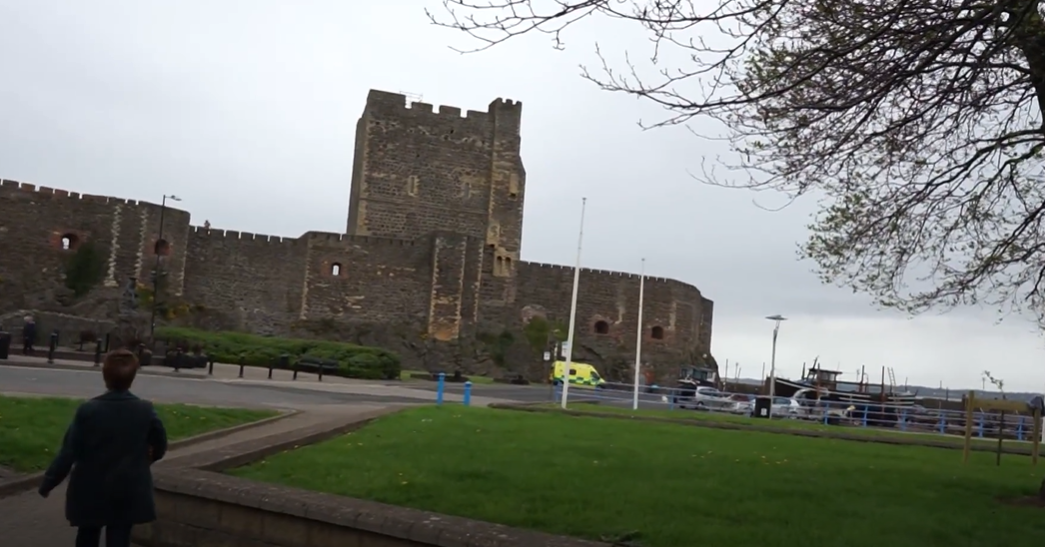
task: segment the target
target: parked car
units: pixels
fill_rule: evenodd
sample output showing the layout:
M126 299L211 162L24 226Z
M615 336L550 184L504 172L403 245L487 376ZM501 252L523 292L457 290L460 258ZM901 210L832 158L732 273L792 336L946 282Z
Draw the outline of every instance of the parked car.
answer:
M696 388L692 396L682 396L678 395L674 396L673 401L679 408L693 408L697 410L714 410L721 411L731 407L733 402L728 395L715 388L711 387L702 386ZM667 402L667 397L662 398Z
M796 399L788 397L778 397L773 397L772 408L772 416L777 417L795 419L804 414L804 409Z
M727 408L727 411L736 414L749 415L754 411L755 395L735 393L728 397L731 402L732 400L732 405Z

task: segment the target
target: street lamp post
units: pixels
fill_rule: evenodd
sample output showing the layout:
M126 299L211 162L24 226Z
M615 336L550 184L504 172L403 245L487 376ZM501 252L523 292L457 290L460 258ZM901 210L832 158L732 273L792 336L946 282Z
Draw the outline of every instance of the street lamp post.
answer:
M161 256L159 245L163 238L166 203L168 199L177 202L182 200L176 196L164 194L162 199L160 212L158 234L154 247L155 260L154 269L152 274L153 282L153 291L150 322L150 335L149 342L154 345L154 337L156 314L156 308L158 303Z
M765 318L775 322L772 339L772 347L770 373L770 394L769 417L772 420L773 412L773 402L775 398L775 362L777 342L781 322L788 320L779 314L771 315Z

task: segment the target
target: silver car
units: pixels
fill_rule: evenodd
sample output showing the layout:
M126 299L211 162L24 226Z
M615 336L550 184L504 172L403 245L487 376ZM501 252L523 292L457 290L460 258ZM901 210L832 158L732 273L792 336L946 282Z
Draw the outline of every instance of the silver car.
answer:
M773 417L794 419L800 417L803 413L803 408L796 399L788 397L780 397L778 396L773 398L772 407L772 413Z

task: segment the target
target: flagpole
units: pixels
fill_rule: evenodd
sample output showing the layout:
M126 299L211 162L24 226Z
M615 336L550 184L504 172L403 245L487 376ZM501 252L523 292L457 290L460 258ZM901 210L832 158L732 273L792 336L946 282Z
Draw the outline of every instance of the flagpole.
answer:
M563 372L563 378L561 407L566 410L567 406L569 386L570 382L570 370L572 366L572 353L574 345L576 318L580 272L581 266L581 257L585 211L586 207L586 198L582 198L582 206L580 220L580 226L578 238L577 255L573 283L570 316L568 330L568 335L567 346L564 357L565 361Z
M645 259L643 258L640 272L640 281L638 305L635 365L634 376L633 403L633 410L638 410L641 361L641 355L643 328L644 280Z

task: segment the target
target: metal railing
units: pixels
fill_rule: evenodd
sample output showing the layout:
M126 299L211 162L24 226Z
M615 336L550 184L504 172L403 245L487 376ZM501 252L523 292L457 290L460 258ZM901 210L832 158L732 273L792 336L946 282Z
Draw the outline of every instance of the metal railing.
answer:
M924 407L912 402L899 403L877 400L873 394L869 401L859 401L859 395L854 395L851 401L793 399L777 396L770 415L771 420L787 420L806 424L868 429L877 429L916 434L962 436L966 430L967 411ZM755 397L765 397L719 391L721 397L694 395L693 390L652 386L640 386L638 409L642 412L672 412L668 416L700 418L756 423L765 423L765 417L755 417ZM1032 415L983 411L973 408L972 434L974 438L1030 441L1034 428ZM632 410L633 387L619 384L596 388L570 384L568 406L595 403L609 411ZM557 385L552 391L553 402L561 402L561 388Z

